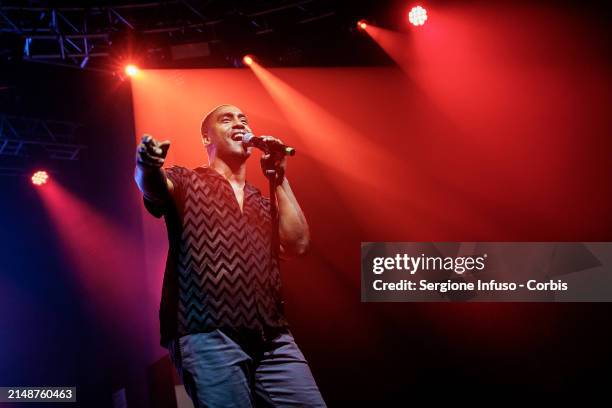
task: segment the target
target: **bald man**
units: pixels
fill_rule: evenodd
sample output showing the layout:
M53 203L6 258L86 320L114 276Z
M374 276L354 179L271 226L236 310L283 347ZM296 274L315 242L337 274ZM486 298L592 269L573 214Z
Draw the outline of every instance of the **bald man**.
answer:
M171 142L160 142L146 134L137 148L136 182L143 194L145 207L155 217L164 217L168 233L169 245L159 314L162 346L167 347L195 407L325 407L324 403L305 358L295 342L284 314L278 257L286 259L304 254L309 246L308 224L285 176L287 157L267 154L262 157L262 166L273 183L278 211L278 222L272 221L270 200L246 180L246 163L253 149L242 144L244 134L251 131L246 115L235 105L220 105L207 114L201 124L202 141L208 156L208 165L190 169L178 166L162 168ZM279 229L276 240L273 228Z

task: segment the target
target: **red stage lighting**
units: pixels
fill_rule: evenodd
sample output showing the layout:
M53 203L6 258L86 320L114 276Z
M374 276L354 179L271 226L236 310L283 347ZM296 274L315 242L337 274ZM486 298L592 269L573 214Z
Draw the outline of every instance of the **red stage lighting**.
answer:
M253 62L253 57L249 55L247 55L243 57L243 63L248 66L250 66Z
M359 29L364 30L367 28L367 22L366 24L365 20L361 20L359 21L358 21L357 25Z
M428 18L426 9L420 6L416 6L411 9L409 13L409 22L416 26L422 26Z
M39 186L40 186L46 183L49 177L48 173L45 171L37 171L32 175L31 180L34 185Z
M133 64L130 64L125 67L125 72L128 76L133 77L137 75L140 71L138 67L137 66Z

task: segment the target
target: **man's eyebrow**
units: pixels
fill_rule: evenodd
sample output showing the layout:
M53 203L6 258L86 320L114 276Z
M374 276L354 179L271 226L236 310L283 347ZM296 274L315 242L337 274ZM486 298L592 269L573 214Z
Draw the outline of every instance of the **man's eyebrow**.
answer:
M229 112L221 114L218 118L220 120L226 118L230 118L235 115ZM240 113L236 115L237 117L247 119L246 115L242 114L244 113Z
M221 114L218 118L220 119L234 116L230 113L223 113L225 114Z

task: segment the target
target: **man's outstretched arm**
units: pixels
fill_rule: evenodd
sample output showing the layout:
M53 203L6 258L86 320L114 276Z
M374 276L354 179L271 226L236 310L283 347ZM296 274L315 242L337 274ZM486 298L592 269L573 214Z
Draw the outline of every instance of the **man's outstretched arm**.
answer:
M150 201L159 203L164 202L169 198L173 191L174 187L170 179L166 175L162 167L170 145L170 141L159 142L149 135L144 135L140 143L137 148L136 158L135 181L146 199Z

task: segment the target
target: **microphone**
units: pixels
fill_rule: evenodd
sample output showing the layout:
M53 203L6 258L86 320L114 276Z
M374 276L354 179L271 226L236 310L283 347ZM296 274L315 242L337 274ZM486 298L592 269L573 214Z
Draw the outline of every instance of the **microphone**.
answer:
M248 132L243 135L242 140L243 145L248 146L246 147L252 146L257 148L267 153L279 153L283 155L294 156L296 152L295 149L273 140L264 140L262 137L256 136L249 132Z

